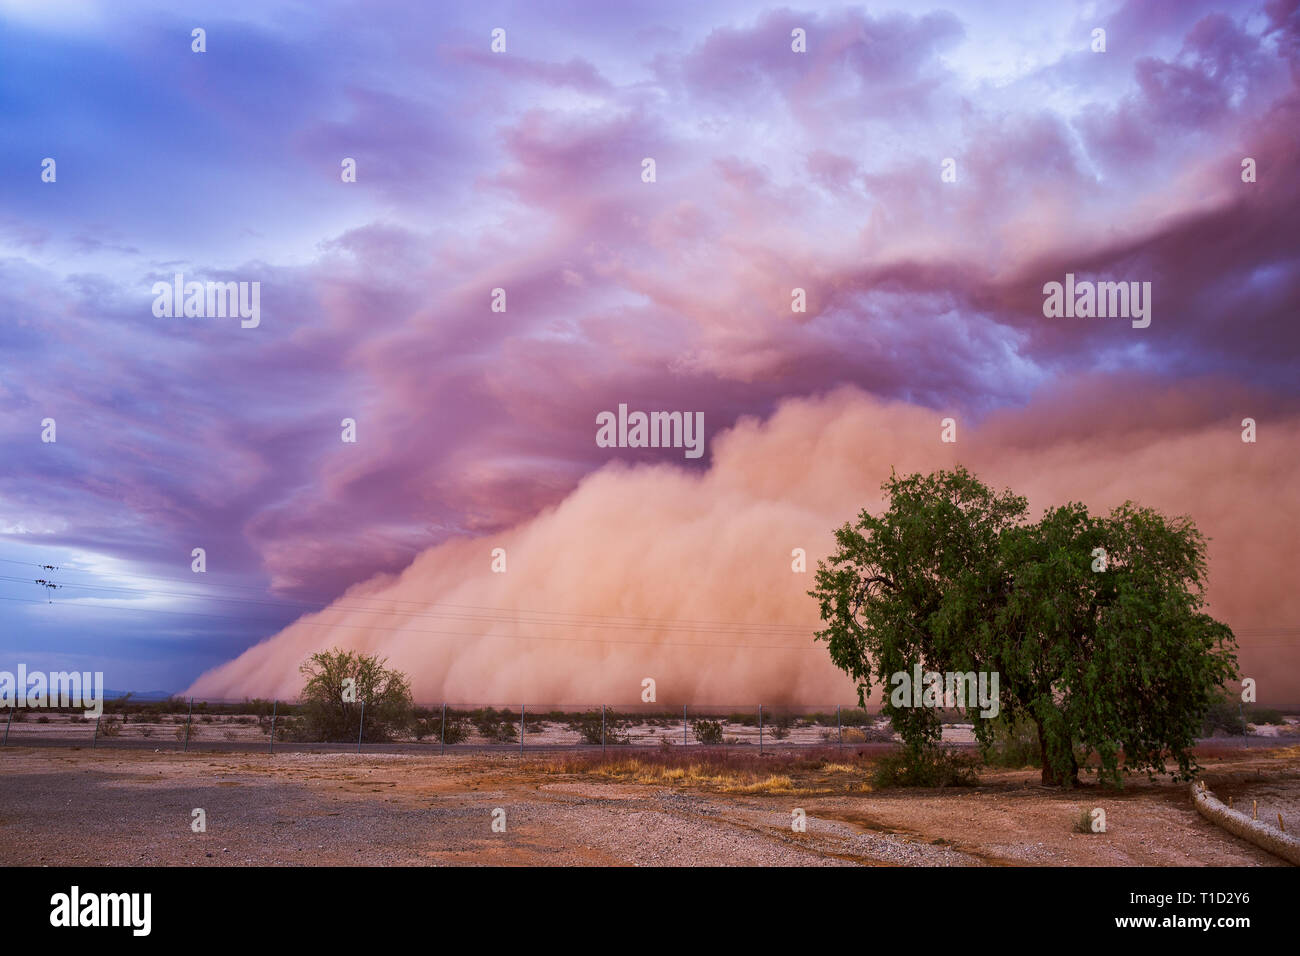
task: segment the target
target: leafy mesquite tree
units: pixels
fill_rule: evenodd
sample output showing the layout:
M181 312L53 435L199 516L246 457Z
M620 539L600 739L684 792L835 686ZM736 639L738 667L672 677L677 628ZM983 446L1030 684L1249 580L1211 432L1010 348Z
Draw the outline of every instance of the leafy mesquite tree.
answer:
M335 648L313 654L299 669L308 678L300 697L305 732L309 738L327 741L355 740L360 731L366 741L388 740L394 732L410 724L414 716L411 686L406 675L386 668L386 659ZM363 700L365 728L360 727Z
M1127 502L1106 516L1093 516L1077 502L1048 510L1037 524L1027 521L1027 500L1008 491L996 493L963 468L926 475L892 476L882 485L888 508L879 518L865 511L835 532L837 550L819 564L812 596L818 600L832 661L856 680L862 705L874 681L886 688L883 705L913 759L938 745L941 729L936 708L895 706L888 691L891 676L919 664L928 671L985 671L999 674L999 713L995 719L981 719L977 701L963 701L982 746L991 746L995 727L1027 719L1037 726L1043 784L1073 786L1082 759L1097 755L1101 779L1120 785L1125 772L1166 773L1166 759L1177 762L1177 779L1189 779L1198 768L1190 752L1202 718L1226 680L1236 677L1235 640L1229 628L1204 613L1205 540L1188 517L1171 518Z

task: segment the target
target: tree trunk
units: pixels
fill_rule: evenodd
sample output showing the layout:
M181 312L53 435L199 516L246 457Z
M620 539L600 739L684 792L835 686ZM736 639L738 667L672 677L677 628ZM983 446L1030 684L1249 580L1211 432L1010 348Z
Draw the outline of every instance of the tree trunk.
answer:
M1050 763L1048 757L1047 739L1041 723L1036 721L1036 725L1040 749L1041 783L1045 786L1057 786L1072 787L1078 784L1077 774L1078 767L1071 747L1070 768L1069 780L1064 779L1055 772Z

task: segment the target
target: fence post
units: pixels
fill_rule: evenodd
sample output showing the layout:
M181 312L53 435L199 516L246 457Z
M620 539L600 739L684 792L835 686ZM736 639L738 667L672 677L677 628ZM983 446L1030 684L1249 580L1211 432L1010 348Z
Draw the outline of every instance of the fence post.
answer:
M522 757L523 753L526 715L526 705L521 703L520 741L520 756Z
M278 707L278 699L273 702L273 711L270 732L269 754L273 754L274 737L276 718Z
M602 732L601 736L602 756L604 756L606 752L606 707L603 703L601 707L602 721Z
M687 706L683 705L683 744L685 747L688 743L687 734Z
M441 738L440 755L445 755L446 733L446 703L444 702L442 706L442 715L440 736Z
M7 746L7 739L9 735L9 729L12 722L14 711L16 708L16 704L11 704L9 707L8 719L6 723L3 746Z
M358 737L357 753L360 754L364 727L364 711L365 703L363 698L361 704L361 718Z
M839 749L842 749L843 744L841 712L841 705L837 705L837 725Z
M183 751L187 752L188 746L188 741L190 734L190 730L192 719L193 698L191 696L189 703L189 708L187 716L186 730L183 748Z
M760 753L761 756L763 752L763 733L762 710L762 706L761 703L758 707L758 718Z

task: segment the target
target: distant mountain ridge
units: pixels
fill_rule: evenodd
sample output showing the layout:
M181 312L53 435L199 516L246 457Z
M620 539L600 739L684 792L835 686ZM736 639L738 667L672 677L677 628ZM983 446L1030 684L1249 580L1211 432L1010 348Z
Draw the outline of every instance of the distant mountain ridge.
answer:
M130 694L133 700L165 700L176 695L172 692L162 691L145 691L145 692L105 689L103 692L103 699L107 700L118 699Z

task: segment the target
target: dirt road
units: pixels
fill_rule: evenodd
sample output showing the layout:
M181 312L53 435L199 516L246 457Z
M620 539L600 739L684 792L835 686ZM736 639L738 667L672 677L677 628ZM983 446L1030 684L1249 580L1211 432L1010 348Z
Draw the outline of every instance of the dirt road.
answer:
M827 764L813 772L693 785L688 775L672 785L504 755L428 757L399 754L229 754L10 748L0 753L0 859L4 864L245 865L858 865L1282 865L1277 859L1218 830L1193 812L1186 786L1133 781L1121 792L1090 787L1066 793L1039 788L1033 771L982 772L978 788L870 792L864 764ZM1300 830L1300 747L1206 760L1210 783L1231 791L1239 801L1260 793L1262 814L1280 810ZM1106 833L1075 833L1079 812L1096 807L1106 810ZM195 809L204 810L206 833L192 830ZM806 816L806 833L791 829L797 808Z

